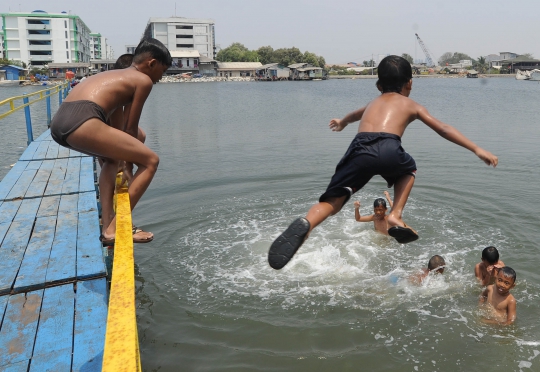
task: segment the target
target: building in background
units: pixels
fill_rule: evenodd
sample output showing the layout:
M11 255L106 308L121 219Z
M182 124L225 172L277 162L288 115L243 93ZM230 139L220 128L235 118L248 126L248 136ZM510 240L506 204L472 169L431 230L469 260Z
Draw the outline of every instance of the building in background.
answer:
M29 68L34 67L40 67L53 63L88 63L91 57L90 44L90 30L79 16L69 14L65 12L57 13L51 13L41 10L36 10L30 13L0 13L2 25L0 32L2 40L2 57L27 64Z
M144 37L152 37L162 42L170 51L179 50L195 50L199 52L200 56L204 56L213 59L215 58L216 48L215 44L214 21L210 19L196 19L177 17L169 18L150 18L147 25L144 33Z
M90 59L100 60L101 59L114 59L114 52L111 46L107 42L107 38L103 37L100 33L90 33Z
M137 45L125 45L126 51L125 53L128 54L134 54L135 48L136 50Z

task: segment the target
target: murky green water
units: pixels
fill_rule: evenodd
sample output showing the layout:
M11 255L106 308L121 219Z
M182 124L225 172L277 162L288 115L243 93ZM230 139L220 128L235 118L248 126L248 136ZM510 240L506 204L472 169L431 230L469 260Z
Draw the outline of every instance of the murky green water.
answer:
M158 174L133 214L135 223L155 233L156 239L150 244L136 246L137 313L144 371L466 371L489 369L493 371L540 370L539 280L537 239L540 231L535 202L540 193L540 175L535 164L540 143L538 119L539 83L496 78L492 79L415 79L411 97L426 106L434 116L457 127L474 141L498 155L501 162L496 169L487 167L470 152L447 142L419 122L411 124L403 139L403 147L417 160L418 176L405 211L405 220L419 231L421 239L404 247L373 232L372 225L355 223L352 203L315 230L288 267L274 272L265 261L270 243L294 218L304 215L326 187L336 165L357 131L355 124L337 134L327 128L328 121L361 106L377 95L373 80L260 83L157 84L145 106L140 124L148 133L148 145L162 157ZM474 265L480 261L481 250L490 244L498 247L503 261L517 271L518 281L513 293L518 302L516 325L504 328L482 324L477 304L481 289L474 280ZM419 288L402 279L424 266L434 253L444 256L448 266L443 276L432 278ZM362 213L369 213L374 198L382 196L386 184L377 176L352 198L362 201ZM11 128L2 138L9 150L1 164L3 170L23 152L11 144L17 132ZM20 124L21 147L25 147L24 120Z

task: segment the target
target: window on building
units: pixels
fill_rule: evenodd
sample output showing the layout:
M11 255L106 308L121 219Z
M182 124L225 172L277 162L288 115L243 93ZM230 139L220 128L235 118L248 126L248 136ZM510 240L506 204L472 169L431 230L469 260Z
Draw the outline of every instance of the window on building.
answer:
M28 34L31 35L50 35L50 30L28 30Z
M186 64L189 68L190 64L189 62L190 62L188 57L186 60Z
M177 40L179 38L193 39L193 35L176 35Z
M66 40L68 37L68 33L69 32L65 31L65 36Z
M29 51L29 54L32 56L41 56L52 55L52 51Z
M176 29L193 29L193 26L191 25L184 25L178 26L177 24Z
M38 19L28 19L27 22L27 24L33 24L44 25L48 25L50 24L50 20Z
M49 40L29 40L29 45L51 45L51 41Z
M195 46L192 44L176 44L176 47L179 48L192 48Z
M69 51L67 51L66 54L68 61L69 59Z
M68 28L67 21L66 19L64 22L65 28Z
M69 49L69 44L67 40L66 41L66 49Z

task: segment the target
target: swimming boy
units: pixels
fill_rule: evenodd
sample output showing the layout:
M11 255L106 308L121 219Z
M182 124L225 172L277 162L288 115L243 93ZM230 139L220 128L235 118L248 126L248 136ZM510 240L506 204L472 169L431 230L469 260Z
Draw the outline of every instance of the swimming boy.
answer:
M359 201L354 201L355 213L355 217L356 221L361 222L369 222L373 221L375 230L380 233L388 235L388 231L387 216L386 214L387 208L385 200L382 198L377 198L374 202L374 213L370 215L365 216L361 216L359 211L360 205ZM389 204L391 208L393 205L390 195L387 191L384 191L385 196Z
M122 70L112 70L91 76L82 84L73 89L58 110L51 123L51 134L54 140L63 146L91 155L137 165L137 170L128 188L132 210L153 180L160 158L138 139L138 124L143 106L154 84L158 82L171 64L172 59L166 47L156 39L148 38L142 40L136 48L132 66ZM105 203L112 203L112 197L106 197L102 195L112 195L115 185L115 178L118 166L112 161L104 163L99 180L100 198L103 208L109 210ZM107 124L109 118L117 109L130 105L129 112L123 111L128 120L124 131L116 129L124 123ZM116 228L115 217L108 225L104 224L100 239L106 244L114 243ZM147 232L139 232L136 242L152 241L153 235Z
M364 107L350 113L342 119L331 119L329 126L332 131L341 131L350 123L360 120L358 132L344 156L340 161L325 193L319 198L319 202L311 207L305 218L298 218L271 245L268 258L271 268L280 269L286 265L303 243L312 230L330 216L338 213L351 196L360 189L375 175L381 175L387 182L389 187L394 186L394 203L387 220L389 227L388 234L401 243L407 243L418 239L417 233L402 221L402 212L414 183L416 168L415 160L401 148L401 137L409 124L414 120L419 119L442 137L471 151L488 165L497 166L498 160L496 156L478 146L453 127L438 120L429 114L426 108L408 98L412 88L412 71L410 63L401 57L395 56L387 56L378 65L378 80L376 85L382 94Z
M427 268L422 268L422 271L420 273L413 275L408 279L415 284L421 284L426 277L432 272L436 274L443 274L445 266L445 262L444 258L439 255L435 255L430 258Z
M508 292L515 286L516 274L512 268L506 266L499 269L496 275L495 284L489 285L484 289L480 298L480 304L489 304L490 315L484 320L484 322L492 324L509 325L515 322L516 316L516 301L513 295Z
M499 252L494 246L490 246L483 249L481 258L481 262L475 265L475 275L478 280L483 287L494 282L496 276L499 269L505 266L503 262L499 258Z

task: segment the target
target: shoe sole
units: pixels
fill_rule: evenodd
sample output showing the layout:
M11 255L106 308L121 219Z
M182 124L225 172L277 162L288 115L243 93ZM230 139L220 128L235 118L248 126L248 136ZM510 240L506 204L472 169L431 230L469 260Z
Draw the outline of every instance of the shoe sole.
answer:
M394 227L389 228L388 233L391 237L395 238L398 243L402 244L406 244L415 241L420 237L409 228L406 228L398 226L394 226Z
M273 243L270 248L268 255L268 261L270 266L274 269L278 270L284 267L291 259L303 243L310 228L310 224L308 220L304 218L299 218L294 221L291 224Z

